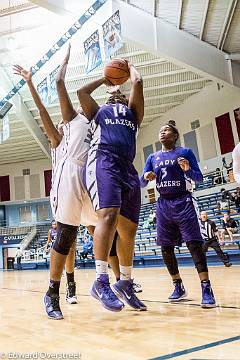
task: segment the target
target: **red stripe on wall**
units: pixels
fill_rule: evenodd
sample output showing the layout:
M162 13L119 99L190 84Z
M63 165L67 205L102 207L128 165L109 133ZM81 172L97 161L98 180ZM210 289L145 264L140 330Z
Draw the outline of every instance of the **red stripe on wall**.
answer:
M221 152L221 154L224 154L230 152L234 149L234 141L231 123L229 113L227 113L222 115L215 118L217 129L220 146Z
M10 201L10 185L9 176L0 176L0 201Z
M235 119L237 130L239 141L240 139L240 108L236 109L235 108L234 113Z
M44 172L45 188L45 196L49 196L50 194L51 187L52 175L52 170L45 170Z

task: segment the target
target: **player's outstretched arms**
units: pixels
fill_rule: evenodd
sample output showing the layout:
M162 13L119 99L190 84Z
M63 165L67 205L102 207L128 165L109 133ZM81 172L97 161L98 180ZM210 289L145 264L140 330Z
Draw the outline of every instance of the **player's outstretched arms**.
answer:
M51 143L51 147L55 148L58 146L61 141L62 137L57 130L54 125L39 95L36 90L34 85L32 81L32 68L28 71L24 69L19 65L14 65L13 68L14 74L20 75L26 82L28 86L36 106L37 107L48 138Z
M70 122L72 120L76 117L77 113L73 107L72 103L67 91L65 84L65 77L69 59L70 57L71 45L69 44L68 48L67 53L59 69L56 79L56 84L61 111L62 116L64 123Z

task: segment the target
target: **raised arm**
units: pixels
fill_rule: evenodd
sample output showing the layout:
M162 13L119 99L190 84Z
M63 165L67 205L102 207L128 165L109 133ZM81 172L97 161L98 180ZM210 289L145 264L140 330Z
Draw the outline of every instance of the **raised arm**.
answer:
M32 69L29 71L24 70L21 66L17 65L14 65L13 69L15 74L22 76L23 78L26 82L28 86L35 104L38 109L40 116L42 122L46 132L52 148L56 148L58 146L62 139L62 137L57 130L52 121L42 101L33 84L32 79Z
M99 109L99 106L93 98L92 99L91 93L95 90L102 85L106 83L106 79L104 77L97 80L91 82L81 87L77 92L78 97L82 108L85 115L89 120L92 120L96 114Z
M65 77L68 63L70 56L71 45L69 44L67 53L59 69L56 79L56 83L58 95L62 116L64 123L70 122L72 120L76 117L77 113L74 109L70 98L66 89L65 82Z
M135 114L136 117L139 125L140 125L143 119L144 115L144 102L143 87L143 83L142 78L140 74L132 64L129 64L130 77L131 83L131 87L128 106L132 109Z

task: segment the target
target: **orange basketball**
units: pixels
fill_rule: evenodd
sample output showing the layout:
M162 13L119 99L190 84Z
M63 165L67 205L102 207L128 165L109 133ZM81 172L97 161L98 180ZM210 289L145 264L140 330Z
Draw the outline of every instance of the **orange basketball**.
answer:
M125 60L118 58L114 59L113 59L105 66L104 71L104 75L112 84L116 85L120 85L127 81L128 80L130 75L129 71L128 64Z

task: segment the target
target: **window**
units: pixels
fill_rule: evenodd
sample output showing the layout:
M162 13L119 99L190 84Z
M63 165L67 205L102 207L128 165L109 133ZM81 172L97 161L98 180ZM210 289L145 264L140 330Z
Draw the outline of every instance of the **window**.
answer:
M28 223L32 222L32 211L31 206L23 206L25 207L20 207L20 222L23 223Z
M153 149L153 145L149 145L143 148L144 155L144 157L145 163L149 155L153 153L154 152Z
M42 221L49 220L49 205L47 204L40 204L38 205L37 206L37 221Z
M159 142L155 142L156 151L162 150L161 149L162 147L160 142L158 141Z

